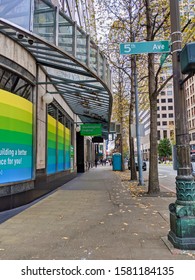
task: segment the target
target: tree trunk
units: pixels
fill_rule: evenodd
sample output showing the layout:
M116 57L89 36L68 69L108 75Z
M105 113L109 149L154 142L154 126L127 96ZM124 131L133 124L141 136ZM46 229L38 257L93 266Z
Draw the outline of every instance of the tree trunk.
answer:
M149 169L149 174L148 193L151 194L156 194L160 192L158 174L158 155L157 144L158 146L157 139L157 96L155 86L155 79L154 58L154 54L148 54L148 77L149 89L150 111L150 151L149 160L150 164ZM147 0L145 1L146 5L146 12L147 34L147 40L152 42L153 38L153 26L151 4L151 0Z
M151 194L155 194L160 192L159 182L158 175L158 152L157 133L157 102L156 98L151 98L150 103L150 149L149 161L150 163L149 174L148 193Z
M149 53L148 57L148 61L149 81L149 89L150 109L150 152L149 159L150 165L149 172L149 176L148 193L151 194L155 194L160 192L158 174L158 153L157 132L157 96L158 95L154 94L155 90L155 84L154 63L154 55Z
M137 175L135 163L134 148L134 139L132 136L130 139L130 153L131 151L130 156L130 168L131 180L137 180Z

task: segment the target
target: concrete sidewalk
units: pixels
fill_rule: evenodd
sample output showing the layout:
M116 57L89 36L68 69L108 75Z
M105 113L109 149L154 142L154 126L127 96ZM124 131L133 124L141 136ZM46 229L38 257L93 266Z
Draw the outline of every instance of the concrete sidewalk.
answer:
M170 259L174 260L185 259L194 259L195 255L191 252L186 252L175 249L166 241L166 237L169 230L169 218L168 205L175 200L174 194L168 193L164 191L159 197L149 197L143 194L141 187L138 188L136 183L129 183L128 172L113 172L111 166L98 166L81 175L56 190L56 191L35 203L31 204L27 207L14 210L15 215L6 220L5 217L0 225L0 260L18 260L35 259L50 260L54 259L59 260L79 260L84 259L95 260L124 259L129 260ZM0 214L8 218L11 214L7 212Z

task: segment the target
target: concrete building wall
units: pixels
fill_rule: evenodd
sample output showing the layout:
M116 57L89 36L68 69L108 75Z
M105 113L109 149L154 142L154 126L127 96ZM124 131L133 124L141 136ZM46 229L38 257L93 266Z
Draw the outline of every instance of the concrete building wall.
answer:
M0 54L14 61L22 67L28 71L34 76L36 76L36 64L31 54L26 51L16 42L10 39L2 34L0 34L0 42L1 40L0 49Z
M56 90L53 85L38 84L48 80L46 73L41 66L37 65L35 60L21 45L1 34L0 35L1 44L0 47L0 56L9 61L9 65L3 64L3 58L0 64L0 67L14 73L23 79L28 83L32 83L33 91L31 100L28 100L28 104L33 103L32 115L33 117L32 124L33 130L32 135L33 139L32 154L33 161L32 165L33 171L32 177L27 180L16 180L5 183L0 183L0 211L16 207L25 204L46 193L76 176L76 162L74 159L73 169L64 170L51 174L47 174L47 106L42 97L47 92L55 92ZM74 138L73 145L76 143L73 129L75 116L74 114L61 96L57 94L53 94L54 102L60 106L73 124L69 127ZM7 92L12 96L18 96L6 88L4 89L1 85L1 89L4 90L4 96ZM73 147L76 154L76 146ZM5 151L6 147L7 146L3 146ZM21 100L24 99L21 95Z

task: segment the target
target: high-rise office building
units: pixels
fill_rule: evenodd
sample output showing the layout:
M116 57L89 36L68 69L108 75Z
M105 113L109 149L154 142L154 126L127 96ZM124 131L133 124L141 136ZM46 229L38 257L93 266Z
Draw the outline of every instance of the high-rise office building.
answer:
M171 141L174 140L175 127L174 122L174 106L173 83L171 79L160 93L158 97L158 108L157 106L158 113L157 118L158 140L165 138L169 138ZM187 109L188 117L188 124L189 128L190 140L191 151L195 152L195 90L194 92L195 84L195 75L188 80L188 81L184 83L184 86L186 94ZM145 102L142 102L142 97L140 97L140 121L144 124L145 132L145 137L141 137L142 146L142 150L145 158L149 158L150 142L149 144L150 122L150 115L148 107L145 104ZM180 14L187 16L189 20L194 16L194 0L180 0ZM166 70L161 74L160 81L165 81L172 73L172 66L169 60L168 62L165 62ZM195 30L195 26L193 25L194 30Z

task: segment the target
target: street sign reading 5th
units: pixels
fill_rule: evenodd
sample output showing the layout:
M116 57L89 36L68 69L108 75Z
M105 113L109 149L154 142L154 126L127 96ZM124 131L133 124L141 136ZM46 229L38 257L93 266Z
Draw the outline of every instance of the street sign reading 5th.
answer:
M165 53L170 52L170 45L169 41L148 41L144 42L135 42L121 43L120 46L120 53L121 55L132 54L152 53Z

